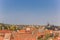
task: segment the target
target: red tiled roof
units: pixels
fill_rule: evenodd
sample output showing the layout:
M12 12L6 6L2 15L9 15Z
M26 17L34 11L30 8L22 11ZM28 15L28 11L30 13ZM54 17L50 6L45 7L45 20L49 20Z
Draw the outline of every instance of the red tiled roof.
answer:
M36 40L36 36L35 36L31 34L17 34L16 36L15 34L14 40Z
M0 30L0 33L11 33L13 31L7 30Z
M3 40L4 37L0 36L0 40Z
M26 31L24 30L20 30L21 33L17 33L17 31L14 35L14 40L36 40L36 35L31 33L26 33ZM23 33L22 34L22 32L23 32Z
M18 31L21 33L25 33L27 31L23 30Z
M32 31L22 30L20 30L19 33L32 33Z

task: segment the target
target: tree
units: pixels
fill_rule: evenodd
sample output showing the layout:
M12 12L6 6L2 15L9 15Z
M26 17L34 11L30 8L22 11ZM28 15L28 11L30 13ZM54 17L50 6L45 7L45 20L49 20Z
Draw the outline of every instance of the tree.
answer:
M10 30L15 31L13 30L17 30L16 29L15 25L11 25L13 26L10 26Z

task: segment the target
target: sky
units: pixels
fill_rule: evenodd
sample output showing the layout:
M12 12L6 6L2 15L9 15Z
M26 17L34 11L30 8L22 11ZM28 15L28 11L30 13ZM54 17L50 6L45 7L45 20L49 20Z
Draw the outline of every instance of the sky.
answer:
M0 0L0 21L1 23L14 24L31 24L40 25L44 25L48 23L55 25L60 25L60 0Z

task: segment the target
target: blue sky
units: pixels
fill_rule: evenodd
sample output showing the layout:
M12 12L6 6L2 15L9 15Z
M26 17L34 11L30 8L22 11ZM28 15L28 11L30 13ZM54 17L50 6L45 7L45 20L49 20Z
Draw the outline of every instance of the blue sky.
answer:
M11 24L41 24L39 25L47 24L47 22L51 23L49 24L60 25L60 17L59 19L60 15L59 17L60 13L59 10L60 12L60 1L58 0L0 0L0 10L1 8L0 13L0 22Z

